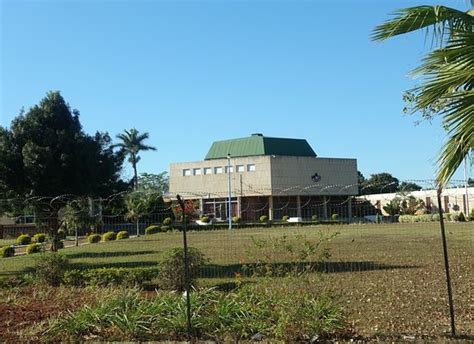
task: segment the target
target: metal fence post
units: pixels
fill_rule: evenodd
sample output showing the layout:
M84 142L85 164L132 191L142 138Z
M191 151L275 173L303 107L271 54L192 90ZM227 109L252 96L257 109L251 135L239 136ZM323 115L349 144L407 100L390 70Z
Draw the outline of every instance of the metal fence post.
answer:
M440 219L440 226L442 239L444 259L448 297L450 314L451 330L451 335L454 336L456 335L455 324L455 320L453 300L449 264L448 253L445 230L441 197L442 187L439 187L437 193L438 204L438 208Z
M184 255L185 275L185 287L186 301L187 323L187 330L189 339L193 338L192 337L192 331L191 312L190 289L190 276L188 255L187 236L185 205L183 199L177 194L177 199L180 206L182 210L183 236Z

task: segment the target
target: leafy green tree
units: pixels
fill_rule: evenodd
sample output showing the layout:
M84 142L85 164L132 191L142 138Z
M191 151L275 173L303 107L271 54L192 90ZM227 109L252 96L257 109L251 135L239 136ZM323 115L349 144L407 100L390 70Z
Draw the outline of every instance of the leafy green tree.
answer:
M399 180L388 173L379 173L377 174L372 174L370 178L364 181L361 185L361 191L360 189L361 194L368 194L389 193L393 193L398 191L399 187Z
M422 29L432 33L434 39L438 44L423 60L423 64L413 71L413 75L421 76L422 83L409 92L408 100L412 103L411 112L421 112L423 116L429 118L440 115L443 119L443 126L447 129L448 139L444 146L438 161L439 167L437 178L439 185L447 183L468 154L474 147L474 92L473 88L474 80L473 76L474 70L474 9L466 12L443 6L417 6L396 11L393 18L374 28L373 39L380 41L399 35Z
M393 199L384 206L383 205L383 210L389 215L391 216L392 221L392 223L395 215L399 215L401 210L401 199L398 197L396 197Z
M138 178L139 186L138 190L146 192L156 192L162 195L168 192L169 188L169 178L166 171L157 174L147 173L141 173Z
M411 182L402 182L399 187L399 191L403 191L407 192L418 191L422 190L422 187L415 183Z
M122 152L114 152L111 140L107 133L96 133L93 137L83 132L79 119L79 112L70 108L59 92L50 92L36 105L26 112L22 112L12 122L10 128L0 128L0 198L10 198L11 202L0 202L0 212L21 212L21 208L26 206L34 208L39 220L45 222L49 229L53 238L53 250L54 250L59 223L57 217L59 209L65 205L65 200L58 195L66 195L101 197L127 189L127 184L121 180L120 175L124 159Z
M139 152L144 151L154 151L157 149L152 146L146 145L145 142L149 138L149 134L146 132L140 135L139 131L134 128L130 129L131 130L126 130L122 133L117 135L117 137L121 142L113 146L121 148L124 153L129 156L129 161L132 165L134 172L134 184L135 190L138 190L138 181L137 164L140 160Z
M139 237L139 221L149 215L155 213L165 210L164 202L161 194L157 192L148 192L134 191L127 194L125 198L125 202L127 209L126 217L127 219L135 221L136 225L136 233Z

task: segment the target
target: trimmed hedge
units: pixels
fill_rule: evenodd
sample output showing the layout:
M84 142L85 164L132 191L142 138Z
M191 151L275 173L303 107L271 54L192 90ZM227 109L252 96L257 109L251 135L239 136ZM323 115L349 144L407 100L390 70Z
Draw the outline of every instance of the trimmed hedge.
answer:
M90 234L87 238L88 242L91 244L97 243L101 241L101 236L98 234Z
M141 286L145 283L150 281L158 276L158 269L142 268L97 268L99 269L79 270L70 270L65 272L64 277L64 284L74 286L109 286L113 285L122 286Z
M232 222L235 223L239 223L241 222L241 218L238 216L236 216L232 218Z
M289 216L287 215L286 215L282 217L282 221L285 222L287 222L289 220Z
M39 253L43 251L43 248L41 244L37 243L33 243L33 244L28 245L26 249L26 254L30 254Z
M164 219L162 223L163 225L168 226L172 224L172 219L169 217L168 217Z
M32 242L37 243L42 243L46 241L46 234L42 233L38 233L34 235L32 239Z
M121 240L130 238L129 237L129 233L126 231L121 231L117 233L116 240Z
M108 232L102 235L102 241L112 241L116 240L116 233L111 231L109 232Z
M15 254L15 248L12 246L5 246L7 247L0 248L0 257L4 258L13 257Z
M262 223L267 223L268 221L268 216L264 215L262 215L261 217L260 215L259 221Z
M22 234L17 237L16 242L19 245L27 245L31 244L32 239L31 239L30 235L26 234Z
M158 225L150 225L152 226L148 226L145 230L145 235L150 235L158 233L161 231L161 227Z

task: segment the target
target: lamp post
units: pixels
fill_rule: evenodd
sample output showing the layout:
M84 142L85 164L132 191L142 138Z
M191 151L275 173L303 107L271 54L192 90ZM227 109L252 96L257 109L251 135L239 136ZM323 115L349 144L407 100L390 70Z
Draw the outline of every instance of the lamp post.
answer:
M231 199L232 195L231 188L231 157L230 152L227 156L228 162L227 170L228 176L228 218L229 230L232 230L232 208Z

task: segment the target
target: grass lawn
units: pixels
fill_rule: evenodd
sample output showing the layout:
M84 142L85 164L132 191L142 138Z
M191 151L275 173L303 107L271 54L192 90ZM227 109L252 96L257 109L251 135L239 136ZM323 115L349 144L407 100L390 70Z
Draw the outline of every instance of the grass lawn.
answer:
M347 317L360 335L441 335L449 329L442 250L438 224L423 223L419 224L352 225L256 229L245 229L230 231L189 232L188 238L189 245L201 249L210 261L207 276L200 281L203 285L211 285L225 281L235 280L234 272L239 271L241 263L249 263L247 252L252 245L252 237L257 238L281 237L293 233L301 234L309 238L317 238L321 232L327 233L340 232L330 243L331 258L324 268L329 272L322 275L321 286L339 295L346 309ZM161 233L155 235L65 249L63 253L69 257L74 268L155 266L159 260L162 253L168 249L182 245L182 235L178 233ZM467 335L474 335L474 224L470 223L457 224L448 222L447 228L458 331ZM32 270L35 259L34 255L0 259L0 278Z

